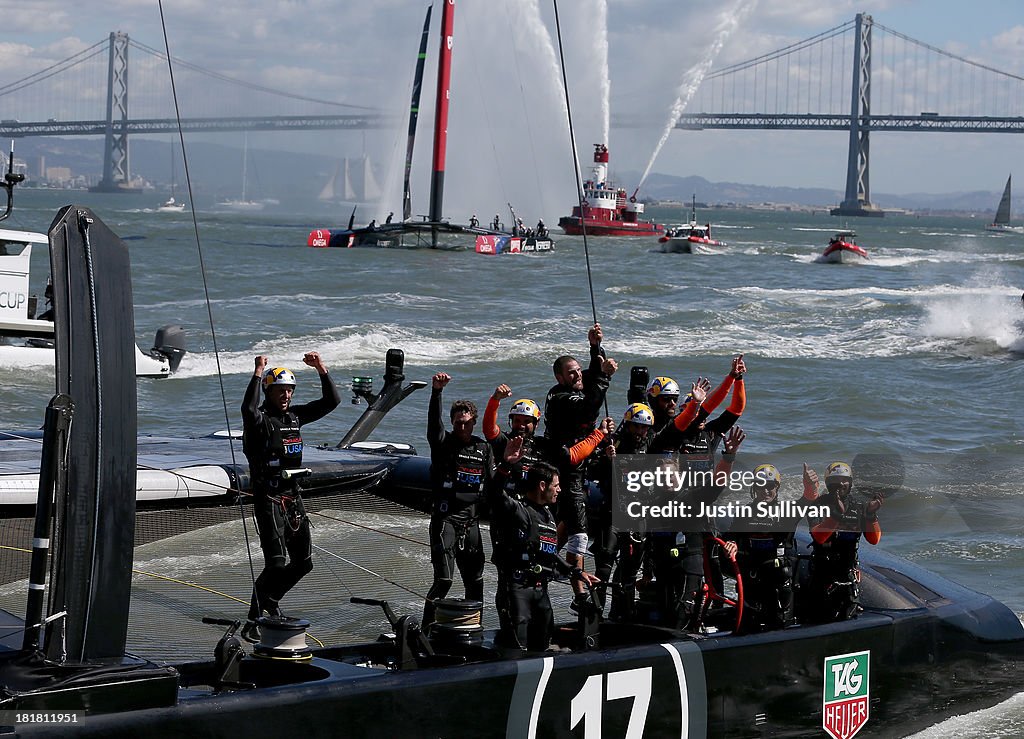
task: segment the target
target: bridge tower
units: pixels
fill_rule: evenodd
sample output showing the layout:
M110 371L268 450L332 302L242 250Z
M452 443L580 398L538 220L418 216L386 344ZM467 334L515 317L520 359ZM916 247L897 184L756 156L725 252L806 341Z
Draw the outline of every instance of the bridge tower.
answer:
M110 37L104 164L103 176L99 184L91 190L98 192L120 192L131 191L131 181L129 161L128 126L128 35L120 32L111 32Z
M870 216L881 217L885 213L870 202L869 177L870 92L871 86L871 32L873 21L871 15L857 14L855 36L847 179L845 197L840 206L830 211L832 215L851 216Z

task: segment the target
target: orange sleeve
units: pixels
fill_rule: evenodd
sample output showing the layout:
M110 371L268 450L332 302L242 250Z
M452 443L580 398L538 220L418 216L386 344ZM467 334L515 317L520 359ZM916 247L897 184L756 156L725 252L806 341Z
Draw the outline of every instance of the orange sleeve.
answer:
M882 533L878 519L872 521L865 527L864 536L867 541L873 545L877 545L881 538Z
M709 414L717 408L727 395L734 382L730 373L718 387L709 394L702 404L702 406Z
M483 418L483 432L486 439L490 441L499 436L500 430L497 421L497 413L500 402L497 398L491 396L488 401Z
M815 542L819 544L824 544L834 532L837 528L838 522L830 516L811 528L810 532Z
M727 410L737 416L742 415L746 405L745 385L742 378L734 382L732 399L731 403Z
M696 403L687 403L682 411L674 418L673 423L677 430L684 433L696 417L698 412L698 407Z
M605 433L599 428L595 428L593 432L583 440L575 445L569 448L570 463L574 466L578 465L592 453L597 446L605 437Z
M808 480L804 480L804 491L803 498L811 502L815 501L818 497L817 485Z

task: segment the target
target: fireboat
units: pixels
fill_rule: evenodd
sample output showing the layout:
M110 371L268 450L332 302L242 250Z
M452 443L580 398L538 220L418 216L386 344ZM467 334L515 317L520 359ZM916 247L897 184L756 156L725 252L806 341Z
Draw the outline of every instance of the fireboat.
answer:
M582 235L584 231L590 236L658 236L664 232L664 225L640 220L645 205L636 201L636 191L628 200L625 189L611 187L607 182L609 154L607 146L603 144L595 144L592 178L584 183L584 199L581 206L574 207L571 215L560 218L559 225L567 235Z

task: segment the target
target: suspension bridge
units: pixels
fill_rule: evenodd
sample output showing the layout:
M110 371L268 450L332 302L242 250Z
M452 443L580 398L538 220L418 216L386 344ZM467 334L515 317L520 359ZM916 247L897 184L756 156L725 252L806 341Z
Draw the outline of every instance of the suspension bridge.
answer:
M846 132L849 138L845 198L833 214L862 216L883 214L870 200L870 136L872 132L1024 133L1024 78L919 41L859 14L853 20L788 46L724 68L692 83L695 91L686 109L675 128L689 130L813 130ZM170 134L178 131L164 53L117 32L83 51L16 82L0 86L0 136L103 136L106 141L102 187L113 190L130 180L128 136L134 134ZM275 131L384 128L401 125L396 116L376 109L279 90L229 77L179 59L173 59L184 132ZM623 115L612 119L615 126L637 125ZM129 49L132 53L131 116L129 112ZM245 110L247 115L225 115L224 110ZM67 89L79 91L69 99Z

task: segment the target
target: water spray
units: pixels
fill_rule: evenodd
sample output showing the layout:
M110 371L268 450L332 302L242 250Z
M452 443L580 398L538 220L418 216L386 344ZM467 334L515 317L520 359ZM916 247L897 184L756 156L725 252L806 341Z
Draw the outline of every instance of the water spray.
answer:
M726 14L703 60L687 71L678 89L678 95L670 110L669 119L661 136L642 175L638 188L643 185L653 166L656 159L681 115L688 105L726 42L738 26L741 20L755 7L757 0L738 0L733 9Z

